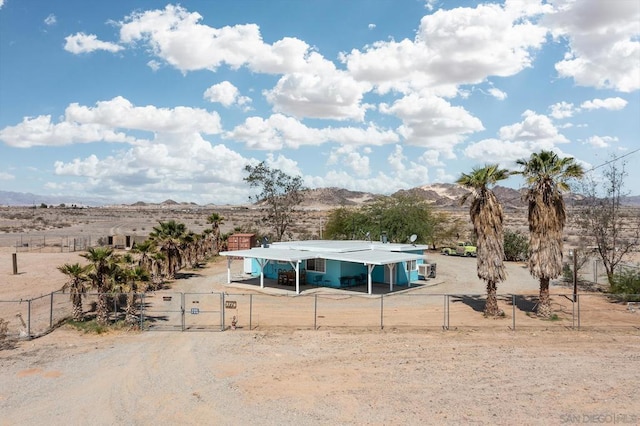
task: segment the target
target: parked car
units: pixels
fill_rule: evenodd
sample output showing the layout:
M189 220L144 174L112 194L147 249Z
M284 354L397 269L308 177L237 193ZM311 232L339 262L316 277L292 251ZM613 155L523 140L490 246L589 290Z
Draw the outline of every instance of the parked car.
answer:
M477 256L477 247L472 244L473 243L467 242L458 242L455 247L446 247L441 250L441 253L445 255L456 255L460 256L469 257L473 256L473 257Z

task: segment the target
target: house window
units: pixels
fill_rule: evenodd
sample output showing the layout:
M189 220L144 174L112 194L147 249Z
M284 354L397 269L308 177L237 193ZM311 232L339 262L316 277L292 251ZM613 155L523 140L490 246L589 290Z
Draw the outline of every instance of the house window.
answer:
M409 260L411 261L407 261L407 271L413 271L417 270L417 267L416 260Z
M326 264L325 259L321 259L317 258L315 259L309 259L306 261L307 265L307 271L312 271L324 273L326 272Z

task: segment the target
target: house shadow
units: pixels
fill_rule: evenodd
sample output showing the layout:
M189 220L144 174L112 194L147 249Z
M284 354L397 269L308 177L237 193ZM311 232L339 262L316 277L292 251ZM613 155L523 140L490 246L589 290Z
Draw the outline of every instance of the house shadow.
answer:
M269 293L274 290L281 291L287 291L295 293L295 285L280 284L276 279L264 278L264 288L260 287L260 277L245 277L243 278L237 278L233 279L231 285L237 284L246 285L251 288L264 293ZM333 291L337 293L349 293L368 294L368 288L367 284L363 284L339 287L335 287L328 285L323 285L313 282L300 283L300 294L314 290L322 290ZM399 293L419 288L425 285L421 283L412 282L410 287L406 285L394 285L391 291L388 283L372 282L372 295L383 295Z

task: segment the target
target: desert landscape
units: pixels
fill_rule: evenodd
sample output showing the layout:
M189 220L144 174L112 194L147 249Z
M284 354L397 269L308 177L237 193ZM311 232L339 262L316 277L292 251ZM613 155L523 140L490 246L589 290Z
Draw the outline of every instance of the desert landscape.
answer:
M527 315L527 305L511 306L506 299L501 301L506 317L486 320L477 309L478 299L451 298L449 328L442 328L442 295L484 295L484 284L475 276L475 259L443 256L434 251L426 255L439 266L437 277L411 289L385 295L385 328L380 328L377 316L360 306L380 305L376 294L370 299L358 292L307 287L299 297L276 285L261 289L241 274L242 262L231 262L233 282L227 285L227 262L219 257L169 283L153 297L183 293L221 293L240 302L253 294L263 311L254 317L250 328L245 307L234 312L240 319L236 330L191 332L115 330L101 335L83 333L64 324L38 339L22 340L0 352L0 425L37 424L301 424L513 424L640 423L640 403L637 396L640 380L640 311L622 304L612 304L599 294L580 293L584 298L581 327L576 329L568 297L573 289L558 281L551 286L559 321L546 321ZM25 300L59 290L66 277L55 269L63 263L80 261L79 252L70 251L70 239L96 239L119 233L147 234L159 220L178 219L197 232L206 227L207 209L196 206L124 206L100 209L3 209L1 225L22 228L0 234L2 266L0 300ZM498 286L498 294L536 295L538 285L522 263L508 263L508 280ZM256 221L250 207L217 210L225 217L224 232ZM317 327L304 313L305 320L291 323L285 318L292 306L311 305L314 297L321 299ZM310 209L303 227L320 229L326 211ZM280 308L285 317L274 320L264 313ZM12 274L12 254L17 254L19 274ZM39 239L55 243L36 250ZM516 329L512 328L513 312L517 315ZM15 314L9 320L19 328ZM7 217L20 213L24 219ZM30 223L28 231L19 220Z

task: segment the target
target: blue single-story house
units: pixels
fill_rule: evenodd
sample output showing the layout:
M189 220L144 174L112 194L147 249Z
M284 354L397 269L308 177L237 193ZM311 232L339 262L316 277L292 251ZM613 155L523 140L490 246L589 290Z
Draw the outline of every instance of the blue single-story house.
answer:
M403 244L352 240L346 241L324 240L279 242L244 250L220 252L220 256L227 256L228 264L228 283L231 283L231 260L240 257L245 259L244 272L260 278L260 286L264 289L264 278L272 279L284 284L295 285L296 293L300 294L300 284L309 284L337 288L343 288L355 285L367 284L368 293L372 294L372 282L388 283L392 292L394 285L410 286L411 282L419 279L419 268L422 276L426 262L424 251L429 248L425 245Z

